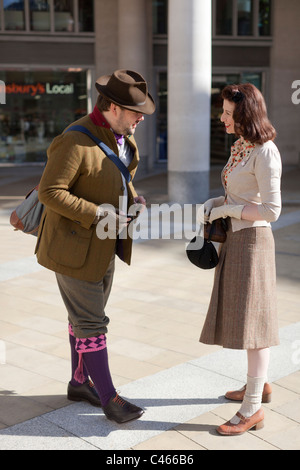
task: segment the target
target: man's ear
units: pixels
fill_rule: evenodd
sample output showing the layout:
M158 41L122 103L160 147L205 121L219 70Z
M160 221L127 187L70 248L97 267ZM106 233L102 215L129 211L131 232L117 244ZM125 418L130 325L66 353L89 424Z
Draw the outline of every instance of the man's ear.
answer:
M120 107L117 105L113 103L112 102L110 106L110 110L116 118L117 114L118 116L118 111Z

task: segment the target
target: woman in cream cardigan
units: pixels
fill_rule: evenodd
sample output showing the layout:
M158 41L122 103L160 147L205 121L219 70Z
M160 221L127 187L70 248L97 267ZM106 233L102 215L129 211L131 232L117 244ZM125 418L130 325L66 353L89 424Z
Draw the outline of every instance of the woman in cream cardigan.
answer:
M276 133L268 118L264 99L260 91L252 84L229 85L222 91L223 105L223 113L221 119L225 126L227 134L236 134L239 138L232 147L229 160L222 173L222 181L226 196L208 200L204 205L204 223L220 218L226 218L228 222L227 240L221 247L209 309L200 339L203 343L221 345L225 348L247 350L248 361L247 384L242 390L226 393L227 398L242 402L239 412L229 421L217 429L221 435L238 435L251 429L263 427L264 415L261 403L271 401L271 387L267 382L267 374L269 362L269 348L279 344L276 300L276 278L274 241L270 223L277 220L281 211L281 158L274 141Z

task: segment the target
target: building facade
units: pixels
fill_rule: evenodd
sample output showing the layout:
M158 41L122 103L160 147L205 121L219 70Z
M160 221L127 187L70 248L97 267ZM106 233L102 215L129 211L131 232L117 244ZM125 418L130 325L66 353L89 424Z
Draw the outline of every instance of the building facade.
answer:
M96 100L95 79L118 68L136 69L148 79L151 93L157 102L157 112L138 128L136 135L141 155L140 178L159 168L168 168L170 199L182 202L201 202L209 193L209 173L211 165L224 163L229 155L232 138L227 136L219 119L222 107L220 92L226 84L250 81L261 89L266 98L270 117L278 132L277 144L280 149L284 165L299 165L300 150L300 35L299 30L300 0L180 0L0 0L0 117L0 163L44 161L48 144L70 122L91 111Z

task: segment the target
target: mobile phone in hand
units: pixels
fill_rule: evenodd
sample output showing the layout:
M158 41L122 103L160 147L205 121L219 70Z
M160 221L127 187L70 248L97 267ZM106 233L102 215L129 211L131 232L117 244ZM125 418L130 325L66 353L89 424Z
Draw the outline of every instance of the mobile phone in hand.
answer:
M135 220L140 214L144 208L142 204L134 204L136 205L132 206L134 209L135 214L128 214L127 217L131 219L131 221Z

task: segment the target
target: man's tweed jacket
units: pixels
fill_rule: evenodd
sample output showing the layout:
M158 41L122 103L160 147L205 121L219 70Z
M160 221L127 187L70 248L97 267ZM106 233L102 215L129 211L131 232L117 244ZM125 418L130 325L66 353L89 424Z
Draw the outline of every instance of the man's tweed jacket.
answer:
M39 187L39 198L45 207L39 230L36 252L39 264L51 270L77 279L95 282L102 279L116 249L116 240L112 239L101 240L97 237L96 228L93 224L96 214L97 207L102 204L110 204L119 209L119 197L123 195L124 189L120 171L88 136L77 131L70 131L57 136L48 149L48 161L41 179ZM107 145L118 155L118 150L115 138L107 123L103 122L103 126L96 125L89 115L77 120L75 124L84 126ZM132 240L128 237L117 243L119 256L126 263L130 265L132 245ZM128 168L133 178L136 171L139 159L138 150L134 139L132 135L126 139L133 149L134 155L132 162ZM128 206L132 205L137 195L131 181L128 185Z

